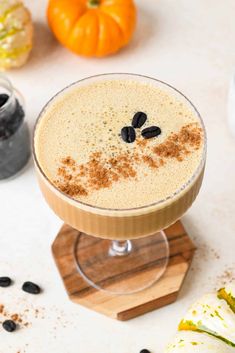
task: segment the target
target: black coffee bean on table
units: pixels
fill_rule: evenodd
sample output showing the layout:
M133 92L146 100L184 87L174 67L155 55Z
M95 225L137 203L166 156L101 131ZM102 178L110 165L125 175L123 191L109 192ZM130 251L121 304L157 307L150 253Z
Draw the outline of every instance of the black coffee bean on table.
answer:
M28 281L24 283L22 287L22 290L28 293L33 294L39 294L41 292L41 288L36 284L32 282Z
M5 330L9 332L14 332L16 330L17 326L15 322L11 320L7 320L3 322L2 325Z
M0 287L6 287L10 286L12 282L10 278L8 277L0 277Z
M159 127L155 126L153 126L143 129L141 133L144 138L147 139L151 138L156 137L161 134L161 129Z
M141 128L143 126L147 119L147 117L146 113L142 112L137 112L134 116L132 120L132 126L135 128Z
M136 134L134 128L131 126L126 126L122 128L121 133L122 138L125 142L130 143L134 142L136 138Z

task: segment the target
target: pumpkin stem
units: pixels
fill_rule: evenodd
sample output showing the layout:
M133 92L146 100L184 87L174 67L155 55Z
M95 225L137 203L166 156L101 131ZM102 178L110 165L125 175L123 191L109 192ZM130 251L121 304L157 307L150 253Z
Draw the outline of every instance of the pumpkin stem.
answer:
M88 0L87 2L87 6L90 8L97 8L100 4L100 0Z

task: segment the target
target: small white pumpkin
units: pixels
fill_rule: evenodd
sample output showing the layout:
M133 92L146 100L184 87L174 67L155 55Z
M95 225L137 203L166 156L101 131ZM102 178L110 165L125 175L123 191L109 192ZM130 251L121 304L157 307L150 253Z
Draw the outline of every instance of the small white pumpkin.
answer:
M27 60L30 52L32 48L33 34L33 26L30 13L28 10L20 0L0 0L0 69L7 69L19 67L23 65Z
M164 353L234 353L234 348L226 344L222 341L212 336L205 333L198 332L192 331L181 331L177 333L177 334L171 344L169 344Z

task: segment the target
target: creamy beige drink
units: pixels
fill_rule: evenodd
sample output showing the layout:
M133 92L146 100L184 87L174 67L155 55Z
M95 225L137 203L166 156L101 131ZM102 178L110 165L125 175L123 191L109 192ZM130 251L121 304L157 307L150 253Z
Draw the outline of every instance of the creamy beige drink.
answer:
M169 225L182 215L194 200L199 190L204 169L205 139L203 126L197 112L188 101L172 88L154 80L129 76L112 76L88 79L72 86L55 97L42 112L35 131L34 146L41 188L49 204L59 216L69 224L86 233L106 238L123 239L133 238L151 234Z

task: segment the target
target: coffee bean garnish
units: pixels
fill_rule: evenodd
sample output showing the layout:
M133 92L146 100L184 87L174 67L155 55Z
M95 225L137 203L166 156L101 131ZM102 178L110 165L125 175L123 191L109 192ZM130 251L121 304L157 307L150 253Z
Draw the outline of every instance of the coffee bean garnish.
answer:
M12 282L10 278L8 277L0 277L0 287L6 287L10 286Z
M161 134L161 129L159 127L155 126L151 126L151 127L146 128L142 130L142 133L141 133L144 138L147 139L154 137L155 137Z
M25 282L22 287L22 290L28 293L33 294L39 294L41 292L41 288L36 284L28 281L29 282Z
M8 332L12 332L16 330L16 326L17 327L15 322L11 320L7 320L3 322L2 325L4 329Z
M142 112L137 112L134 116L132 120L132 126L135 128L141 128L143 126L147 119L147 117L146 113Z
M149 353L151 352L147 349L143 349L139 352L142 353Z
M122 138L125 142L130 143L134 142L136 138L136 134L134 128L131 126L126 126L122 128L121 133Z

